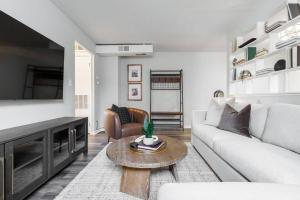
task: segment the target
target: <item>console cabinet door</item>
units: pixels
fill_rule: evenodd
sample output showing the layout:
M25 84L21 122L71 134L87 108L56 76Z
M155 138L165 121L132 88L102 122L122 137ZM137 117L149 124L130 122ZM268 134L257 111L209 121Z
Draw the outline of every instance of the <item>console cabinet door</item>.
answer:
M3 145L0 145L0 200L4 200L4 149Z
M47 180L48 161L47 154L47 136L48 132L45 131L20 139L10 142L5 144L5 156L6 160L5 165L5 194L6 200L13 199L23 199L43 183Z
M79 122L73 124L71 130L73 140L72 141L73 145L73 149L72 153L76 155L82 152L87 150L88 131L88 127L87 120L83 120Z
M71 150L72 144L72 140L70 132L70 126L68 125L64 126L53 129L50 132L50 159L51 175L55 174L65 167L70 161L71 154L72 148Z

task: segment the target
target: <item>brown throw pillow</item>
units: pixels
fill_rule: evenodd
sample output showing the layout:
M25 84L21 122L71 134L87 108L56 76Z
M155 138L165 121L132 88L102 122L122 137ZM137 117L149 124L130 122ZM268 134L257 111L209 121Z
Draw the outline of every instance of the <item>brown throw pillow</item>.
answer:
M224 130L239 134L245 136L250 137L249 129L249 125L251 109L251 105L248 105L239 112L238 112L233 108L230 105L226 104L222 115L221 118L218 128Z

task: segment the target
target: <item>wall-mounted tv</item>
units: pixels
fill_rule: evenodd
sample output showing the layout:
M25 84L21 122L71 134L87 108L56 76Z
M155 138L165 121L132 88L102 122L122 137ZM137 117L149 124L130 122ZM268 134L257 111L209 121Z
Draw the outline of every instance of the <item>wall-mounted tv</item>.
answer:
M64 47L63 47L32 29L1 11L0 12L0 100L11 100L34 99L63 99L64 55Z

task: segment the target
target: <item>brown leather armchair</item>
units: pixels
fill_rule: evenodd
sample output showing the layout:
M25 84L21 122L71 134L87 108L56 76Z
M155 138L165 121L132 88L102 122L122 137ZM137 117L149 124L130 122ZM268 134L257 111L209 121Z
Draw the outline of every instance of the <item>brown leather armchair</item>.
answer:
M147 117L149 117L147 112L143 110L134 108L128 108L129 113L131 117L131 123L129 123L121 125L121 123L118 114L108 109L104 111L104 129L108 136L108 140L109 142L110 138L117 139L121 139L119 138L135 135L139 135L143 134L143 128L144 120L149 118Z

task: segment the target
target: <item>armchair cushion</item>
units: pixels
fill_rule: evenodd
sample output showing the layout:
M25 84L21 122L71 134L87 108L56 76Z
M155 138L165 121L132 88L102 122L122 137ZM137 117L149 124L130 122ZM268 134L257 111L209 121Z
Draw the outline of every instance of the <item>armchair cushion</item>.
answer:
M117 105L113 104L111 108L111 112L112 111L116 113L120 112L119 111L119 107Z
M127 107L119 107L118 112L121 124L123 124L121 125L129 123L131 122L131 118Z

